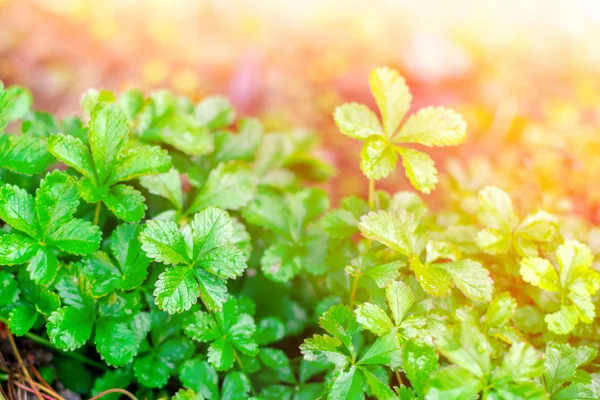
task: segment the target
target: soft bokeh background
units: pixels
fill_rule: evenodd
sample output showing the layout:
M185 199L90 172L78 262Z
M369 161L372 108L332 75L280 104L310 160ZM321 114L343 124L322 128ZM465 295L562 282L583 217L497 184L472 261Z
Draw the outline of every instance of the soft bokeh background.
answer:
M315 131L323 140L320 152L345 175L334 179L328 188L336 198L349 193L365 193L366 183L357 167L360 146L337 132L330 116L335 106L347 101L373 102L368 91L367 76L372 67L386 65L398 68L407 79L415 97L413 108L429 105L448 105L462 112L469 124L469 142L457 149L434 152L439 168L451 173L442 183L454 193L475 191L490 182L510 190L524 209L542 206L554 212L581 215L592 221L600 220L600 51L600 3L596 0L492 0L366 1L356 0L268 1L114 0L0 0L0 80L29 87L34 92L37 108L65 115L78 112L81 93L91 87L119 90L133 86L148 90L166 87L195 99L211 94L226 94L242 114L262 117L268 129L281 130L303 127ZM380 184L392 190L407 187L406 178L398 172Z

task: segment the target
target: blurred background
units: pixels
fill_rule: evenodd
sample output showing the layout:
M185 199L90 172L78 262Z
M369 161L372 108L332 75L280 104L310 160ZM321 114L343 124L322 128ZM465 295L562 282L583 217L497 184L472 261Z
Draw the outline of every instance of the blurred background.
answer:
M90 87L120 91L134 86L149 91L164 87L197 100L212 94L226 94L242 115L258 116L269 130L289 130L301 127L313 131L322 139L319 153L339 171L327 187L334 196L366 192L366 182L358 168L360 145L338 133L331 118L335 106L352 100L374 105L367 83L369 69L386 65L396 68L405 76L414 95L413 110L426 105L446 105L461 111L468 123L469 138L466 144L455 149L432 152L439 169L448 172L441 185L451 190L433 192L433 200L445 193L450 202L487 184L496 184L512 192L523 209L543 207L553 212L580 215L593 222L600 222L600 45L600 3L596 0L460 0L390 1L333 0L287 1L183 0L0 0L0 77L7 85L20 84L33 90L36 108L65 115L79 112L80 95ZM391 191L408 187L404 174L398 172L380 184Z

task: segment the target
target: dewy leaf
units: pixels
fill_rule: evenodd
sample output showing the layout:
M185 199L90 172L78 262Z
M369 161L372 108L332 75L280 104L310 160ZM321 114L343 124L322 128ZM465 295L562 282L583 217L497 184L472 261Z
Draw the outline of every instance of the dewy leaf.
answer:
M455 146L463 142L466 137L466 123L460 114L452 110L441 107L428 107L420 109L417 113L410 116L403 126L399 133L392 140L399 143L417 143L428 147Z
M68 222L76 211L79 204L79 195L74 177L70 176L63 172L55 171L46 176L42 181L39 188L36 193L35 205L36 213L40 229L42 235L46 236Z
M304 343L300 347L301 352L307 361L317 361L320 357L324 357L327 361L336 365L336 368L342 368L349 363L348 357L338 349L343 344L339 340L333 337L325 335L313 335L313 337L305 339Z
M82 255L90 254L98 249L102 237L99 227L81 219L74 218L62 225L56 230L50 233L47 241L61 250L71 254Z
M32 240L19 234L2 234L0 237L0 265L17 265L22 264L30 260L38 251L38 246L34 244Z
M127 222L137 222L145 215L146 207L145 200L141 193L130 186L120 184L111 187L108 193L103 200L108 209L114 213L118 218Z
M510 233L518 222L518 218L514 211L510 195L498 188L489 186L479 191L479 210L477 215L479 222L489 228L505 233Z
M361 232L366 238L377 241L398 252L408 257L412 254L415 249L415 233L418 227L417 221L408 214L404 214L399 216L395 216L385 211L381 210L377 212L371 212L367 215L362 217L359 224L359 228Z
M489 275L489 271L478 262L470 260L461 260L456 262L436 264L437 266L445 270L451 276L454 283L463 293L467 297L471 300L479 302L487 302L491 301L494 288L493 281Z
M377 115L366 106L361 104L351 103L337 107L334 113L334 120L340 132L350 137L361 140L367 139L369 137L375 135L383 136L384 134L378 119Z
M514 342L511 347L504 357L501 365L495 372L492 380L493 384L498 385L504 384L510 382L517 382L536 378L542 376L544 369L544 362L542 354L537 351L530 345L523 342Z
M92 322L93 319L88 310L84 309L82 310L71 307L63 307L51 314L48 319L47 329L50 340L60 349L66 351L72 351L82 346L90 339L93 325Z
M96 173L91 151L80 139L75 137L61 134L52 134L48 139L48 148L51 154L66 165L73 168L86 177L96 180Z
M369 179L379 180L388 176L395 168L398 158L395 147L387 142L384 138L377 136L373 136L365 141L361 151L361 158L360 167L365 176Z
M38 237L39 231L37 224L34 203L34 198L23 189L8 184L0 187L0 218L14 228L25 233L34 238Z
M367 303L363 303L354 310L357 322L361 324L366 329L378 336L383 336L393 329L394 325L385 312L385 311L375 304Z
M393 136L403 118L411 106L412 97L404 79L393 69L384 67L375 69L370 73L369 80L369 86L381 113L385 133L388 138Z
M247 205L253 198L256 188L255 178L250 168L244 165L237 163L229 163L227 164L221 164L216 168L212 170L203 186L194 199L193 203L189 208L188 213L197 212L208 206L217 206L224 209L237 210Z
M47 247L38 247L37 253L30 259L26 269L30 274L31 279L42 285L49 285L55 279L58 269L58 261L52 250Z
M410 339L407 343L402 352L403 363L403 367L410 381L418 396L422 398L425 388L433 373L437 371L438 367L438 357L433 347L429 344Z
M351 353L352 355L354 352L354 346L352 340L352 335L360 330L354 316L354 315L347 306L341 305L334 305L320 317L319 324L324 330L342 342Z
M357 370L355 366L351 366L347 371L343 370L336 373L333 378L328 396L328 400L364 400L364 395L363 388L365 379L361 372Z
M159 275L153 295L156 297L156 304L163 310L170 314L179 313L188 310L195 304L200 293L198 285L192 270L188 267L168 267Z
M490 372L491 366L489 348L489 344L485 336L474 326L468 323L462 323L453 330L446 330L438 332L434 337L435 339L434 343L439 352L450 361L460 367L468 371L478 378L483 378Z
M575 350L569 344L565 344L550 342L546 347L544 363L544 378L547 390L552 394L556 392L563 384L563 383L572 379L575 374L577 367L577 355Z
M142 248L146 253L148 257L152 258L156 261L169 265L186 264L191 262L183 234L179 230L177 226L174 222L161 220L151 220L146 223L140 234L139 239L142 244Z
M171 158L166 151L157 146L147 146L143 145L132 148L123 154L118 160L108 182L109 185L114 183L127 181L140 176L167 172L171 166Z
M553 265L548 260L537 257L525 258L521 260L520 269L520 273L524 281L527 282L544 290L552 292L557 292L560 290L559 285L560 285L558 275Z
M575 240L569 240L557 248L556 255L560 270L560 283L564 288L575 279L577 275L590 268L593 260L593 256L589 248L583 244Z
M431 295L437 297L445 297L450 293L453 286L453 280L450 274L440 267L445 264L423 264L418 256L414 255L410 257L409 267L415 274L417 280L425 291Z
M428 387L426 394L427 400L453 400L478 399L478 393L483 389L484 385L482 381L477 377L473 376L469 371L456 366L451 366L439 370L432 378Z
M517 302L507 291L494 297L487 310L485 316L487 327L500 327L507 323L514 315L517 308Z
M183 207L183 199L182 188L179 173L176 169L172 168L169 172L163 174L151 175L140 177L140 184L144 187L151 193L167 199L172 203L176 210L181 210Z
M234 279L242 274L246 267L245 258L241 250L234 246L227 243L232 237L233 233L233 224L228 214L224 211L215 207L210 207L197 214L192 222L192 235L194 243L194 257L196 264L211 273L223 279Z
M45 141L30 134L12 135L4 134L0 134L0 167L9 169L14 172L30 175L44 172L48 166L53 160L47 149L47 146Z
M407 176L414 187L418 190L428 195L438 183L437 172L433 159L425 153L413 149L397 147L397 150L401 157L403 166Z
M124 290L131 290L141 285L144 281L148 273L147 269L151 261L141 249L141 244L137 239L140 232L140 227L136 224L120 224L113 232L110 239L109 244L111 252L116 261L121 274L121 280L118 286Z
M108 318L97 321L95 336L94 340L98 351L107 364L113 366L122 366L131 363L138 352L139 344L130 321Z
M117 161L118 156L128 141L129 131L129 125L125 114L118 105L107 103L99 103L92 112L89 127L89 142L92 155L97 173L98 184L104 184L112 173Z

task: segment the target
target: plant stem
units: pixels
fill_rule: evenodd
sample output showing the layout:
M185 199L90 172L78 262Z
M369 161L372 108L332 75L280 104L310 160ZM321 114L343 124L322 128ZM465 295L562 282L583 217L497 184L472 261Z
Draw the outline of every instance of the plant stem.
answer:
M361 275L360 274L355 276L353 282L351 292L350 303L350 307L353 307L355 301L357 289L358 287L358 282L360 278Z
M36 396L40 396L38 398L42 400L55 400L55 398L48 395L42 394L37 391L37 388L33 389L21 384L17 382L13 382L15 385L28 392L36 394Z
M400 386L403 386L404 384L401 376L399 371L396 371L396 377L398 382Z
M99 201L96 203L96 207L95 211L93 224L98 226L100 214L101 208L101 201Z
M33 388L32 389L38 399L42 400L44 398L35 385L33 380L30 375L22 359L17 347L13 336L7 324L6 327L6 331L11 347L16 358L27 380Z
M368 201L369 207L372 211L375 207L375 180L373 179L369 179L369 184Z
M96 395L89 399L90 400L96 400L108 394L115 393L120 393L126 396L132 400L138 400L133 394L123 389L115 388L111 389L109 389L102 392Z

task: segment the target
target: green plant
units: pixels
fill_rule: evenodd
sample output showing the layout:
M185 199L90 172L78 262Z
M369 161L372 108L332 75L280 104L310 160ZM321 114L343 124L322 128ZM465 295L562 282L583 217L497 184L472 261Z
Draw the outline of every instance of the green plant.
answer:
M369 83L382 117L355 102L337 108L333 117L341 132L364 142L360 166L369 181L366 199L349 195L333 209L327 193L313 185L332 174L332 168L312 155L314 140L303 133L265 133L257 119L239 119L227 99L212 96L196 104L163 90L146 96L135 89L116 96L110 92L90 90L82 99L83 116L57 120L52 115L31 111L31 96L23 88L0 89L0 191L0 317L10 341L15 368L2 366L7 390L17 388L60 400L59 386L86 396L194 399L526 399L599 398L600 380L596 360L600 335L594 326L600 277L593 267L594 256L579 230L544 211L528 212L522 221L508 194L498 188L449 182L455 175L443 178L452 201L433 211L416 193L376 191L375 181L392 173L400 156L409 182L422 193L432 192L439 177L431 157L409 146L456 146L466 139L466 124L458 113L442 107L428 107L413 114L400 126L412 99L403 79L391 68L374 69ZM32 347L50 350L52 357L20 356Z

